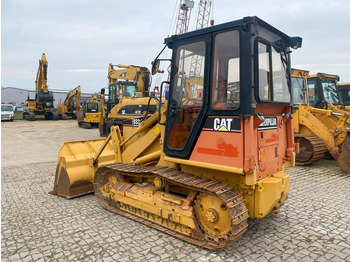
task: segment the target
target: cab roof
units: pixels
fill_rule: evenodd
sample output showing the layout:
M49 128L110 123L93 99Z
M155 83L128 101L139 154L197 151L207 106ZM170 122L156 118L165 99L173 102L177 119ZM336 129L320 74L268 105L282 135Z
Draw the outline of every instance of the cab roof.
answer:
M266 28L268 30L284 39L288 40L290 37L284 33L269 24L258 17L256 16L249 16L241 19L221 24L189 32L179 35L173 35L170 37L164 39L164 44L170 45L171 47L171 43L176 40L180 40L211 33L227 29L240 28L246 28L247 25L252 24L259 25Z

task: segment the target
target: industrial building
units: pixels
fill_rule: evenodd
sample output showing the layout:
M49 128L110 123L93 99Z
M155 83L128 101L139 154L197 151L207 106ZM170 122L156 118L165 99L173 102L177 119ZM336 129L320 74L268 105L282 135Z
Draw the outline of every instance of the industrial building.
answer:
M31 99L35 99L35 90L29 90L20 88L12 87L1 87L1 102L2 104L7 103L19 106L23 106L28 97ZM51 89L49 90L53 92L54 100L54 106L56 109L58 104L63 103L67 95L70 90L55 89L49 88ZM84 101L88 100L93 95L90 93L81 93L81 100Z

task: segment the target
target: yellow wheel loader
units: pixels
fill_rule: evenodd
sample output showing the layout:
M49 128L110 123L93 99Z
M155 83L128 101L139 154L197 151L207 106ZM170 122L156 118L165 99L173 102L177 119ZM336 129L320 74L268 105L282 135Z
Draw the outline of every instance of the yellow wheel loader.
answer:
M99 126L100 134L102 136L109 136L110 128L112 126L118 125L122 133L123 131L123 121L130 119L136 119L133 121L138 121L139 118L145 116L148 107L148 113L152 114L156 109L156 101L153 97L149 97L149 90L150 74L149 70L145 67L130 65L125 65L117 64L118 70L114 69L113 65L109 63L108 74L108 92L109 90L108 99L106 103L107 109L103 117Z
M344 111L329 110L312 107L310 104L315 105L313 97L315 93L308 82L310 78L308 78L309 71L296 69L292 69L292 78L293 102L295 106L293 116L293 127L295 134L295 142L299 144L299 151L296 155L296 165L307 165L325 157L325 153L328 151L334 159L338 160L339 166L346 172L350 173L350 152L349 119L349 114Z
M59 119L63 119L64 120L68 119L68 116L72 117L70 118L76 119L76 112L80 110L81 104L81 87L79 86L69 91L63 104L58 104L58 109Z
M58 120L58 113L54 109L53 103L54 99L52 91L48 91L47 78L47 74L48 64L47 59L45 53L43 53L39 62L39 66L37 72L36 79L35 83L36 89L35 99L30 99L28 94L28 98L25 102L25 110L23 113L23 119L31 121L34 121L36 115L44 115L46 120Z
M112 126L110 135L105 139L64 143L60 149L52 194L71 198L94 192L99 203L106 209L152 227L188 242L209 249L225 248L235 241L246 231L248 218L262 218L273 212L277 213L288 196L289 188L289 176L283 170L295 164L295 149L291 112L292 108L290 89L290 47L295 48L301 47L301 38L288 36L257 17L246 17L239 20L171 37L165 39L166 46L172 50L170 81L160 84L161 94L165 84L169 84L169 95L165 101L160 96L155 113L138 121L130 119L123 122L123 135L118 126ZM191 95L186 91L185 78L190 78L189 69L194 56L203 60L196 77L203 80L191 85ZM153 75L158 71L160 59L155 59L152 68ZM235 95L231 95L232 83L235 83Z

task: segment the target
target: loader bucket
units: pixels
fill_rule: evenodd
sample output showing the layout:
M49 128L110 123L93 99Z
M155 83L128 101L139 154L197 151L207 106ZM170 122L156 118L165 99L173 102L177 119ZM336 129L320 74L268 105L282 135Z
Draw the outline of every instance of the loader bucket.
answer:
M100 149L105 141L105 139L99 139L97 140L77 141L64 143L59 150L59 154L56 171L54 187L50 194L62 196L68 198L72 198L84 195L93 192L93 182L95 170L102 165L116 162L116 157L111 140L107 145L99 157L97 164L94 164L94 157L96 156L96 152Z
M341 152L339 155L338 159L338 163L342 170L347 173L350 174L350 133L347 133L347 136L345 141L341 147Z

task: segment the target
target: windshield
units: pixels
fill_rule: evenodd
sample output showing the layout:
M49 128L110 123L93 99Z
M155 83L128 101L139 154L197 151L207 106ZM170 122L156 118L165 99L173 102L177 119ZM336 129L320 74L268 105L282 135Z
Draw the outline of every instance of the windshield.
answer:
M293 104L302 104L306 105L307 104L306 97L306 83L305 79L297 77L293 77L291 78L291 82L293 93Z
M136 87L135 85L125 84L123 84L123 95L126 96L132 96L132 92L133 93L137 92Z
M322 83L322 87L325 100L329 103L336 104L340 104L339 98L338 95L336 88L336 83L332 81L323 80Z
M340 100L344 103L342 104L349 105L350 103L350 86L346 87L339 87L338 85L338 92Z
M87 112L98 112L98 103L87 103Z
M1 111L13 111L13 107L12 106L2 105L1 107Z

